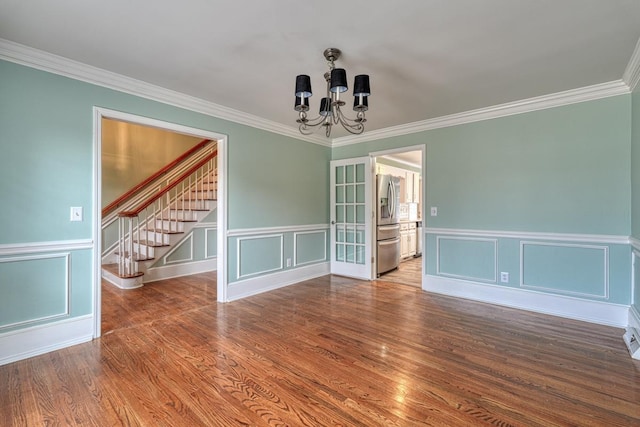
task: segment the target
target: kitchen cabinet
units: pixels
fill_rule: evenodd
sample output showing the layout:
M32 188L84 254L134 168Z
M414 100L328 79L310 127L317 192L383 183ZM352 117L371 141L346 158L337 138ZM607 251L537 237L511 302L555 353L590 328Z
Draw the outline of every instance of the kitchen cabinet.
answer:
M421 201L421 197L422 179L419 174L413 174L413 202L416 203L420 203Z
M400 223L400 233L401 249L400 254L401 260L416 255L417 244L416 239L416 225L414 221L410 223Z

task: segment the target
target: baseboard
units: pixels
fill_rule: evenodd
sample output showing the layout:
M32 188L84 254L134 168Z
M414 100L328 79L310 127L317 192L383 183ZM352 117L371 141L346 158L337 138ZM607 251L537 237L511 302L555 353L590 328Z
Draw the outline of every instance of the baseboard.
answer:
M629 311L628 326L632 327L640 331L640 313L637 308L633 305L629 308Z
M63 320L58 322L40 325L0 334L0 365L8 364L20 360L32 357L74 345L93 340L94 324L94 315L87 315Z
M146 271L143 277L143 283L147 283L162 280L189 275L198 274L217 270L217 257L213 257L202 261L189 262L150 268Z
M325 262L283 271L240 281L228 284L227 301L232 301L287 286L303 281L326 275L330 273L330 263Z
M430 292L468 299L515 308L599 324L624 328L628 325L630 314L629 306L599 301L595 301L560 295L556 295L516 288L454 279L430 275L426 275L423 284L423 290Z

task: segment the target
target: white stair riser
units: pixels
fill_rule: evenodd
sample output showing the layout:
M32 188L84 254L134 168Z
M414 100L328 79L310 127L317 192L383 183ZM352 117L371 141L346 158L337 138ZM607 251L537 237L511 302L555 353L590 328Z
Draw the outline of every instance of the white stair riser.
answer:
M175 232L180 233L184 232L184 227L182 222L157 219L155 222L155 227L160 230L165 230L171 232Z
M133 247L134 253L138 256L145 256L149 258L153 258L155 254L156 247L146 245L137 243L134 243Z
M201 199L197 200L193 199L180 200L176 202L174 202L169 205L169 209L173 211L178 210L209 210L210 201Z
M217 191L217 183L203 183L201 184L200 184L196 187L194 187L198 190Z
M217 198L217 191L215 190L198 190L192 192L191 199L195 199L196 197L200 200L216 200Z

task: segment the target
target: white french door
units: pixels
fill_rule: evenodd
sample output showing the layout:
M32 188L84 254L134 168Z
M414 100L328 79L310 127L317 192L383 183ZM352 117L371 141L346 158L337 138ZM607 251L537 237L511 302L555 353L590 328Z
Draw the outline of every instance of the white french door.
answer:
M362 157L334 161L330 162L331 176L330 181L331 193L330 197L331 211L331 273L369 280L373 279L372 258L372 249L373 245L371 241L373 209L371 157Z

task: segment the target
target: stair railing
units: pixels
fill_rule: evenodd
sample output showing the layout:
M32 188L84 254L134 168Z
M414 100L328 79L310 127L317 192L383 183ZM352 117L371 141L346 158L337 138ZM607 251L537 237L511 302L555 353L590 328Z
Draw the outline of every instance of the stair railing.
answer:
M197 152L205 147L213 141L208 139L203 140L171 162L160 169L152 175L139 183L102 209L102 216L103 218L116 208L119 207L137 193L155 181L169 173L174 168Z
M102 211L102 232L111 229L115 230L118 219L118 212L115 208L128 211L134 208L172 182L180 175L205 157L217 150L217 145L216 141L208 140L203 140L198 144L139 184L134 187L105 207ZM117 241L108 239L107 246L103 247L103 260L107 261L109 254L118 250Z
M213 151L155 193L128 210L118 212L118 273L120 277L127 278L141 276L138 263L143 261L153 259L155 247L168 245L169 234L180 233L182 222L195 221L197 218L196 211L207 210L206 201L217 199L217 151Z

